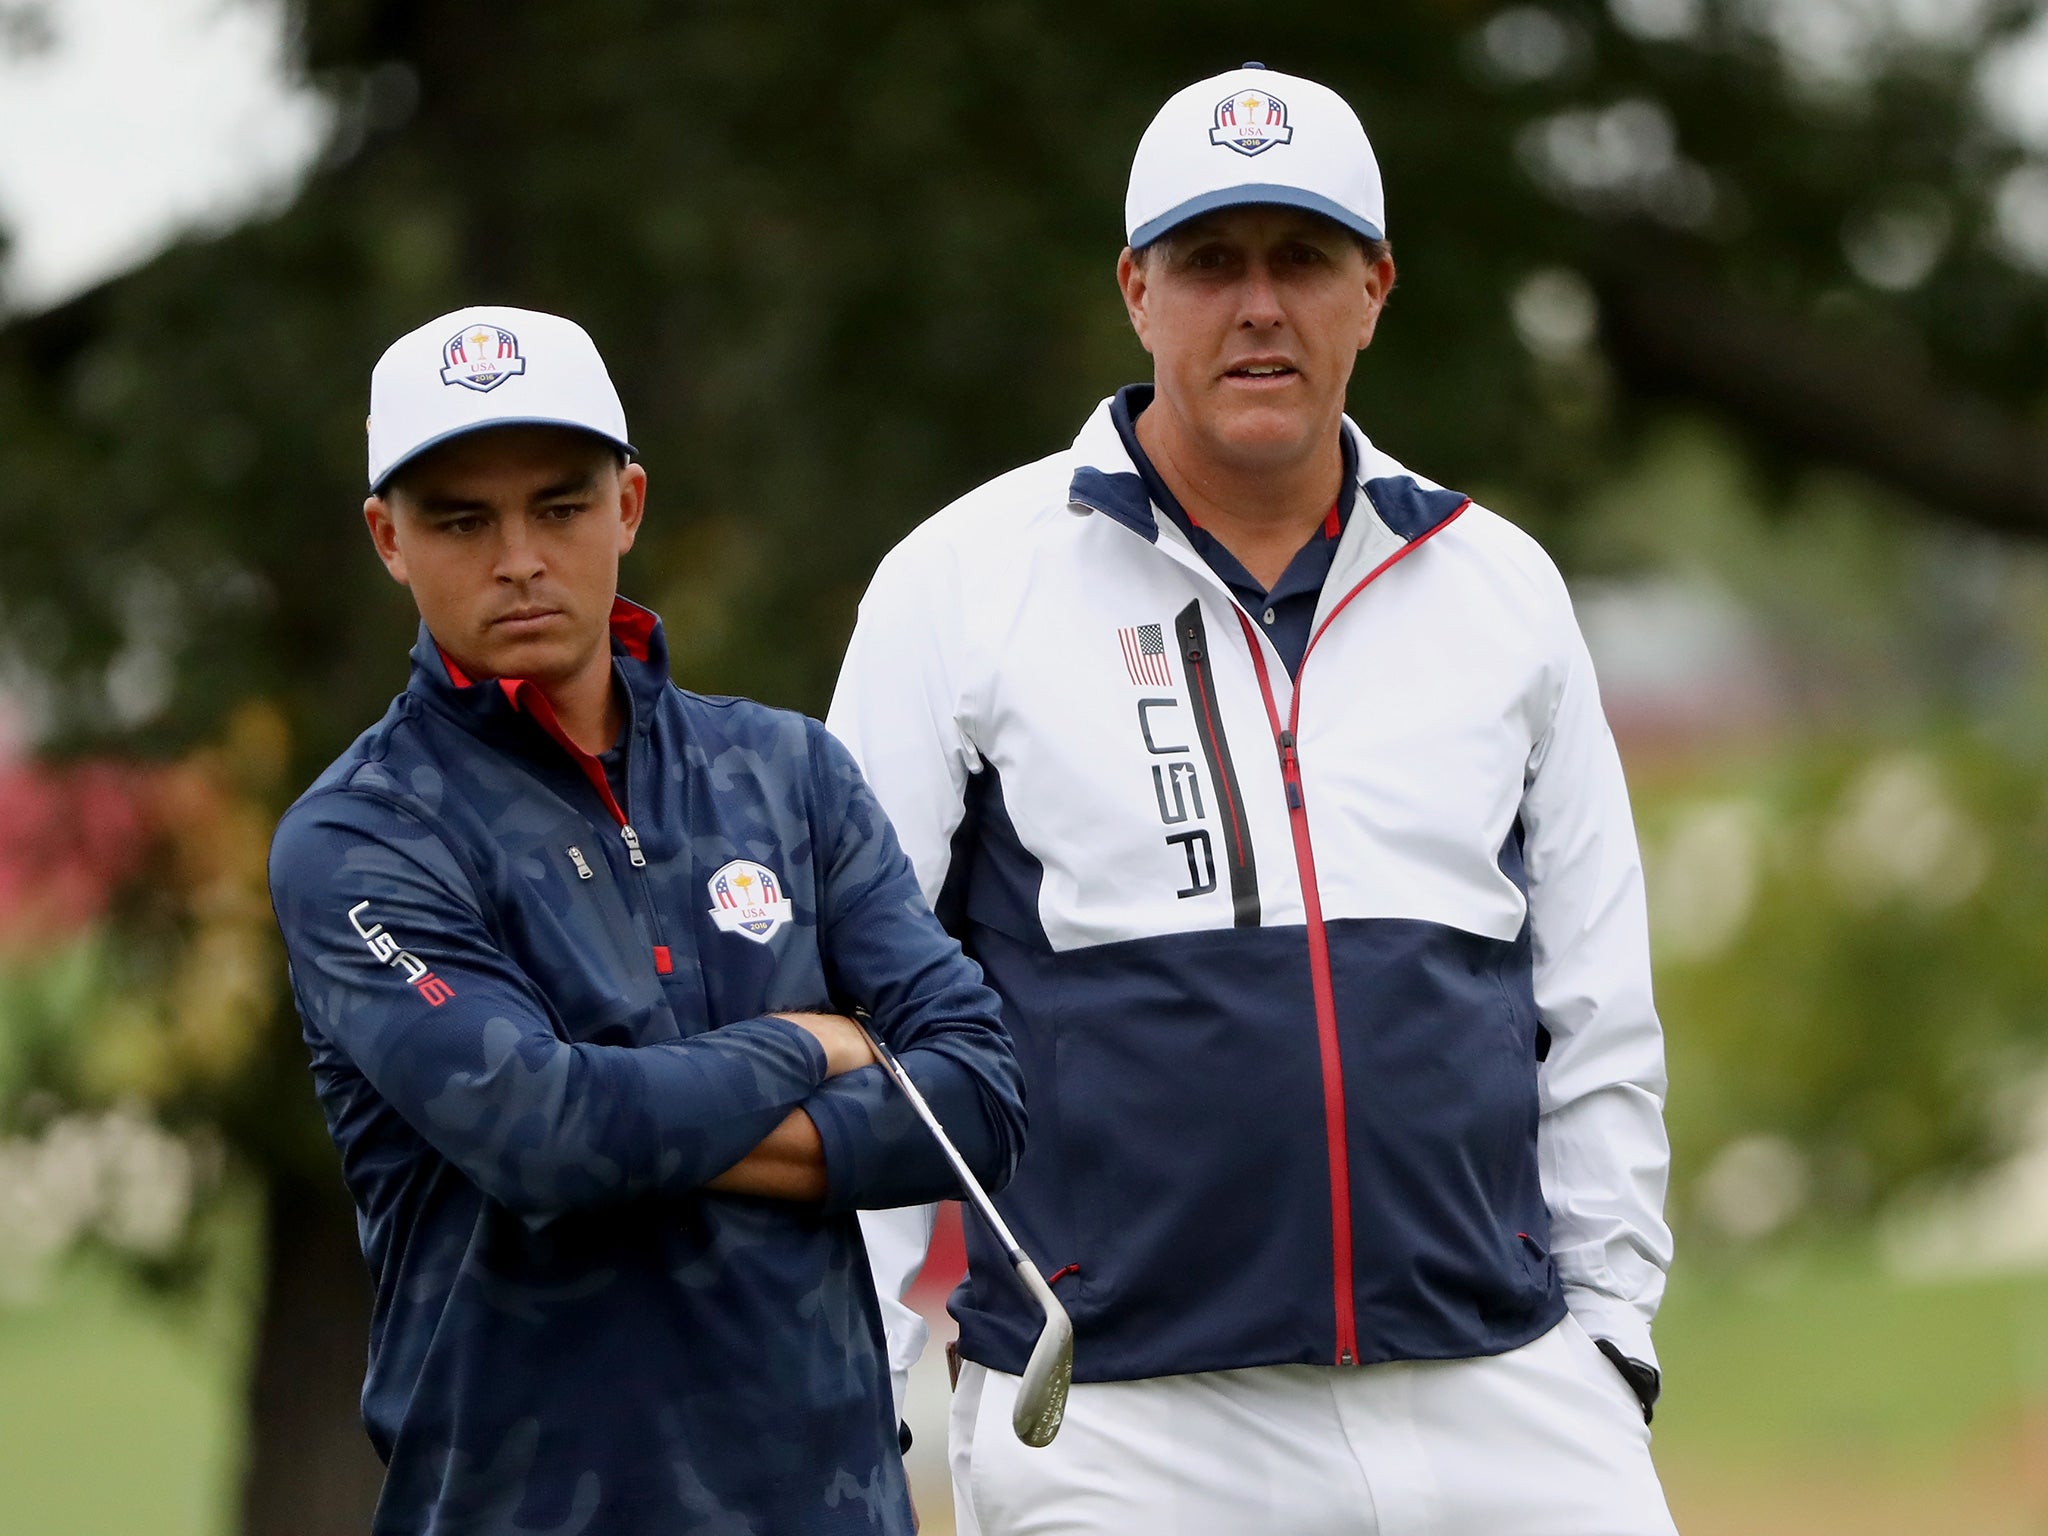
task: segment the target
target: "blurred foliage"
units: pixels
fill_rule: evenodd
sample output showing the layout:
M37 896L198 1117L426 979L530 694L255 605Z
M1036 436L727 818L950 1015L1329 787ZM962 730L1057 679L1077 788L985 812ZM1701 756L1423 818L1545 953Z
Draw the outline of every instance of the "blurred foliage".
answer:
M119 860L82 865L87 874L112 881L92 927L54 937L45 925L16 929L42 938L0 950L0 1298L34 1296L73 1247L105 1246L160 1286L184 1289L217 1267L223 1232L248 1225L249 1190L241 1189L239 1215L224 1225L214 1197L235 1191L223 1153L231 1145L257 1165L312 1163L325 1149L316 1120L301 1112L302 1072L280 1082L286 1063L273 1037L286 973L265 883L267 849L287 747L278 713L253 700L234 711L220 742L148 771L126 773L110 794L103 766L90 764L73 778L98 792L77 797L117 830ZM76 850L49 849L44 864L62 893L61 914L76 919Z
M1897 1197L1980 1169L2016 1144L2048 1085L2041 1075L2048 1035L2048 893L2048 551L1935 526L1878 489L1819 472L1794 479L1778 515L1725 436L1683 426L1662 431L1582 509L1581 524L1626 558L1725 599L1744 627L1706 646L1745 651L1732 665L1759 678L1764 697L1714 737L1661 745L1651 736L1630 753L1671 1068L1678 1215L1693 1236L1751 1241L1803 1222L1857 1222Z
M283 959L267 897L266 854L288 753L282 720L274 709L249 700L228 719L222 740L130 780L119 808L124 847L119 880L94 930L59 947L51 960L21 954L0 972L9 1027L0 1033L0 1127L9 1104L37 1101L102 1108L134 1103L152 1105L169 1123L183 1127L240 1119L238 1097L262 1051L284 981ZM249 1118L270 1118L264 1105Z
M1445 482L1513 498L1574 566L1611 559L1568 516L1653 410L1614 359L1640 357L1606 292L1642 295L1683 271L1789 330L1879 343L1911 365L1830 379L1852 402L1888 376L1919 372L2023 415L2048 390L2048 286L2006 248L1996 208L2028 156L1984 119L1973 71L1982 51L2040 8L1987 0L1948 38L1884 26L1885 6L1840 6L1848 59L1834 62L1756 0L1538 6L1419 0L1358 9L1303 5L1250 22L1236 4L658 6L301 0L308 78L335 103L335 142L296 204L278 219L171 251L145 269L0 337L0 424L10 468L0 495L0 620L17 678L58 740L110 736L156 748L206 735L239 699L274 699L291 727L294 780L305 779L402 683L406 602L364 555L358 521L364 380L380 347L424 317L486 296L577 315L607 352L653 475L652 523L628 585L668 614L683 679L817 709L872 563L914 521L983 477L1068 442L1091 400L1146 370L1111 284L1128 156L1148 116L1171 89L1250 55L1318 73L1360 104L1385 166L1402 285L1354 387L1354 411L1391 450ZM1746 451L1787 463L1782 411L1738 422ZM1709 358L1694 369L1693 396L1722 409ZM1688 399L1671 357L1657 353L1655 388Z
M0 5L0 57L33 58L46 54L57 45L57 32L50 16L47 0L8 0Z
M1665 797L1644 797L1642 819L1673 1088L1672 1126L1685 1211L1704 1235L1759 1238L1803 1215L1837 1223L1862 1216L1930 1176L1971 1171L2005 1148L2037 1096L2048 1009L2048 818L2040 767L1964 733L1874 752L1864 743L1841 743L1773 757Z
M93 1097L175 1103L184 1095L212 1105L244 1077L257 1053L283 981L282 954L267 896L266 862L273 821L266 808L277 800L288 758L288 742L280 715L266 704L250 700L236 710L220 743L188 755L160 776L154 788L152 855L109 918L121 938L125 963L114 973L118 1001L102 1013L88 1050L80 1053L78 1086Z

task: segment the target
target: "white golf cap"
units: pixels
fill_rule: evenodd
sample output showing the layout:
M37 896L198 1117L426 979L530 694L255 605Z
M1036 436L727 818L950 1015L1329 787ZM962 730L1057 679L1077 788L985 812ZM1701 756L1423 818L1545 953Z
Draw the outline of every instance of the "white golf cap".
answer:
M553 425L587 430L632 454L622 405L593 340L578 324L551 314L503 306L477 306L448 313L401 337L387 349L373 369L368 430L368 479L374 493L398 468L432 447L466 433L499 425Z
M1145 132L1134 159L1126 202L1126 233L1130 247L1141 248L1181 223L1215 209L1251 204L1280 204L1320 213L1375 241L1385 237L1384 191L1376 158L1357 115L1337 93L1313 81L1250 64L1185 87L1166 102Z

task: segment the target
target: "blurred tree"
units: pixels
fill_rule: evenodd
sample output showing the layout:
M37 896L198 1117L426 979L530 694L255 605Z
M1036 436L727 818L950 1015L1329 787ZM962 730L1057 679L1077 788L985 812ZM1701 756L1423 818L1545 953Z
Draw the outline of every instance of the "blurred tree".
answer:
M0 4L0 56L33 57L46 53L55 45L56 35L46 4L36 0L10 0Z
M1930 1177L1982 1167L2032 1097L2042 1034L2043 962L2036 936L2048 919L2048 833L2037 768L1965 732L1876 746L1842 741L1826 751L1724 771L1678 795L1647 797L1643 819L1658 926L1660 1005L1687 1027L1671 1032L1672 1076L1687 1104L1673 1122L1678 1153L1695 1175L1685 1193L1698 1236L1756 1240L1806 1214L1840 1227Z
M305 69L336 106L334 141L295 205L274 220L171 250L140 271L0 332L0 679L34 706L49 743L172 755L209 741L218 820L192 823L217 872L188 868L133 919L166 942L142 946L124 984L142 999L121 1029L187 1040L179 990L211 954L261 978L199 1034L217 1049L136 1048L165 1113L210 1120L269 1190L268 1287L254 1373L248 1531L360 1531L374 1475L353 1419L365 1294L331 1160L318 1134L276 956L247 919L261 887L247 828L265 823L402 686L410 607L367 556L358 522L364 380L381 346L428 315L483 298L563 311L586 322L611 362L653 476L652 522L626 583L667 615L680 679L818 709L872 563L915 520L990 473L1069 441L1089 401L1145 370L1111 287L1128 153L1168 92L1248 56L1322 77L1359 104L1383 159L1403 284L1353 392L1355 414L1398 454L1451 484L1510 497L1581 568L1617 558L1570 515L1664 409L1717 413L1764 466L1828 459L1891 483L1932 511L1992 527L2048 530L2048 457L2032 421L2048 393L2048 254L2025 243L2048 173L1985 115L1976 61L2041 11L2013 0L1953 7L1947 32L1915 31L1912 9L1829 0L1407 0L1247 13L1218 1L958 6L588 0L577 6L433 0L282 0L301 25Z

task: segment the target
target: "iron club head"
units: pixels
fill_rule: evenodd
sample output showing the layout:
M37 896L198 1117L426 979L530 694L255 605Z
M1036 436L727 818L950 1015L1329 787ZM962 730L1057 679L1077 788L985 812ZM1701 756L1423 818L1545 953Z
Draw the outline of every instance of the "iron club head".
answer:
M1044 1312L1046 1320L1021 1377L1012 1412L1012 1428L1023 1443L1041 1448L1051 1443L1061 1427L1071 1382L1073 1366L1073 1328L1066 1311L1028 1258L1016 1264L1017 1275Z
M868 1028L864 1013L856 1009L856 1020L879 1062L927 1128L960 1179L963 1194L990 1227L1012 1261L1020 1282L1045 1314L1045 1323L1022 1375L1012 1415L1013 1430L1025 1444L1042 1448L1050 1443L1061 1426L1071 1383L1073 1364L1073 1331L1071 1320L1032 1260L1025 1255L991 1200L902 1065Z

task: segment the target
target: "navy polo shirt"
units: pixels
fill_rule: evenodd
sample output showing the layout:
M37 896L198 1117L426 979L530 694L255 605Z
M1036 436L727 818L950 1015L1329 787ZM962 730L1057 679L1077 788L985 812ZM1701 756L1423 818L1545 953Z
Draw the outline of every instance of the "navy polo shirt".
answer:
M1153 400L1151 385L1130 385L1119 391L1112 405L1112 419L1153 503L1168 515L1248 614L1265 630L1292 676L1297 674L1309 643L1315 611L1355 499L1357 478L1356 450L1349 433L1340 433L1343 467L1337 499L1323 523L1309 537L1270 590L1262 587L1220 541L1193 520L1164 482L1141 447L1134 421Z

